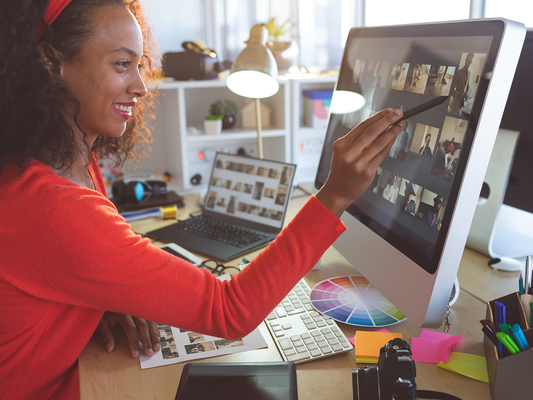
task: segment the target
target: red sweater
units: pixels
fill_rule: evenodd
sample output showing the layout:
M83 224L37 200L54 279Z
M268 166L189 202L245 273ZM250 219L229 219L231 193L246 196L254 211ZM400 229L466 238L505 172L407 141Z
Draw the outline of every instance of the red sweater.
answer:
M56 174L45 164L34 160L22 175L17 167L8 168L0 179L0 399L79 399L77 359L93 333L105 310L120 312L181 328L225 338L239 338L254 330L286 294L315 264L323 253L345 229L344 225L313 196L278 237L245 269L228 282L220 282L213 275L163 251L133 232L106 196L102 179L94 159L89 167L97 191L80 187Z

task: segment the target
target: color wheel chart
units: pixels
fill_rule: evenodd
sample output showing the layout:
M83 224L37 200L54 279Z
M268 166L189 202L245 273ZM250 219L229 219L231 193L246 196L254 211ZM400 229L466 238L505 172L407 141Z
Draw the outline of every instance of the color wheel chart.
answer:
M335 277L318 283L312 290L310 294L311 303L316 310L323 314L343 323L360 326L375 327L380 327L395 324L407 318L395 307L365 278L359 275L353 275L351 276Z

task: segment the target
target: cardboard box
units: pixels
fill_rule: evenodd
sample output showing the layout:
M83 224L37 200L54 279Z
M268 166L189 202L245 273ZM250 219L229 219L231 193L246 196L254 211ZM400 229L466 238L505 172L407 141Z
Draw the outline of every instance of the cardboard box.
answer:
M510 400L529 399L533 397L533 382L531 368L533 365L533 348L516 354L510 354L504 346L503 354L501 358L498 355L497 347L484 335L484 344L491 395L492 400ZM506 315L507 323L511 325L518 323L523 330L527 340L533 344L533 329L530 329L522 303L519 296L518 292L510 294L488 302L486 318L495 322L495 302L498 301L503 303L506 307Z
M304 125L316 129L326 129L327 125L333 91L329 90L303 90L303 119Z

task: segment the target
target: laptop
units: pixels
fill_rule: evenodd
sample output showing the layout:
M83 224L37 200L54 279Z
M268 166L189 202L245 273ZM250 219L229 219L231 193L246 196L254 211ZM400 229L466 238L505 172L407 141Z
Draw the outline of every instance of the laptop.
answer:
M265 246L274 239L282 229L291 194L296 165L287 163L244 156L217 152L215 158L201 215L192 217L163 228L147 232L148 237L175 243L187 249L218 260L226 261Z

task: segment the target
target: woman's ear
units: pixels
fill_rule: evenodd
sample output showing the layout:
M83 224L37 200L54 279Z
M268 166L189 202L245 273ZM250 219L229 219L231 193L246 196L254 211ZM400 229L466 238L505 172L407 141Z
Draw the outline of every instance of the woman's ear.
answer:
M49 59L44 50L44 46L43 42L42 42L37 45L36 51L39 58L44 67L51 73L52 71L52 61ZM61 60L59 56L59 54L54 48L50 46L50 50L52 53L54 58L59 61L59 69L61 73L62 67Z

